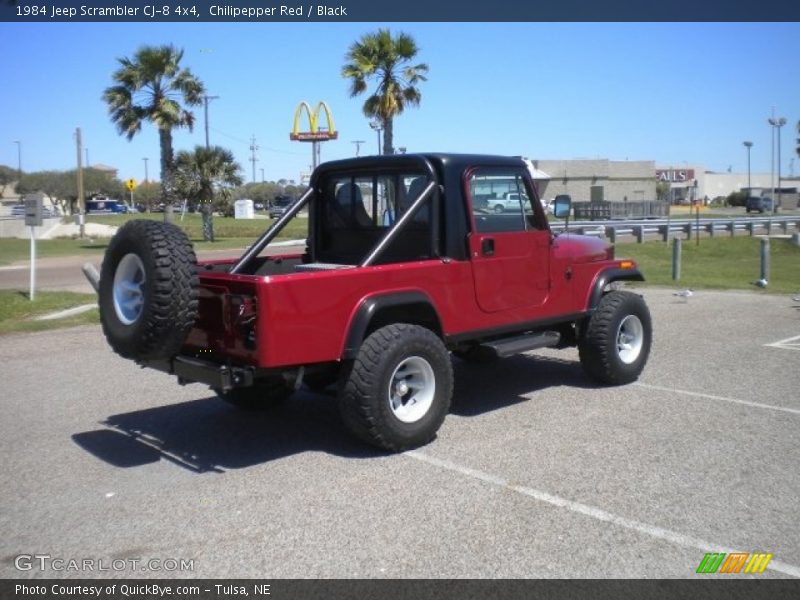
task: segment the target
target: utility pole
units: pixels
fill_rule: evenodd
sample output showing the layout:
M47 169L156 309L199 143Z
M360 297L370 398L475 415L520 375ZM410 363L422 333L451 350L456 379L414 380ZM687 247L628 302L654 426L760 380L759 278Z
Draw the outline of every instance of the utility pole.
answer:
M358 157L360 152L360 146L366 142L362 140L355 140L351 142L356 145L356 152L355 156Z
M263 183L265 182L264 169L265 168L260 168L261 176L261 182Z
M79 238L85 238L85 208L84 187L82 161L82 146L81 129L77 127L76 132L77 164L77 184L79 225Z
M85 164L86 168L89 168L90 166L89 155L89 151L88 147L86 148L85 149Z
M210 146L209 141L209 126L208 109L208 105L210 100L218 99L220 96L215 96L203 95L204 105L204 111L205 133L205 145L207 150Z
M375 120L370 121L369 125L372 129L376 131L377 135L377 139L378 149L377 154L382 155L383 153L381 147L381 132L383 128L382 122L377 119L373 119Z
M254 135L251 138L251 143L250 147L251 153L251 157L250 161L252 162L252 180L255 184L256 180L256 163L258 160L256 156L256 151L260 148L256 143L256 139Z
M144 181L146 184L149 180L148 179L148 162L149 158L147 157L143 157L145 174Z

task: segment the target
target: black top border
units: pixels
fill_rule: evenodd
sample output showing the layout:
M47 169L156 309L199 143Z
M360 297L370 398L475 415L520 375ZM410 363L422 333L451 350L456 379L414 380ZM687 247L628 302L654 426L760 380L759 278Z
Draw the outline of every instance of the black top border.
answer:
M471 0L405 0L401 2L373 0L346 0L315 3L310 0L0 0L0 22L225 22L383 22L655 22L771 22L800 21L800 2L784 0L668 0L661 2L646 0Z

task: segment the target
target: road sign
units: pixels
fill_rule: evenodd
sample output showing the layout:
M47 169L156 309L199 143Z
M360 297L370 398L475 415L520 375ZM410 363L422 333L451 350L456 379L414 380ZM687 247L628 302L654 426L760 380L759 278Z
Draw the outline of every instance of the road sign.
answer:
M25 197L25 224L29 226L41 226L43 223L43 198L37 194L32 194Z
M133 179L128 179L125 184L127 190L132 191L136 188L136 181Z

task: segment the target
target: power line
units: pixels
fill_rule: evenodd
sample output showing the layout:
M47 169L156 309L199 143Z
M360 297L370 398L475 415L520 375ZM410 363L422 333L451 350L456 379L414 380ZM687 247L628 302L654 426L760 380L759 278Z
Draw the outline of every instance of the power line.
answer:
M210 130L239 143L245 146L249 146L250 142L213 127L210 127ZM280 154L299 156L306 156L306 154L297 152L287 151L265 146L261 146L260 149Z

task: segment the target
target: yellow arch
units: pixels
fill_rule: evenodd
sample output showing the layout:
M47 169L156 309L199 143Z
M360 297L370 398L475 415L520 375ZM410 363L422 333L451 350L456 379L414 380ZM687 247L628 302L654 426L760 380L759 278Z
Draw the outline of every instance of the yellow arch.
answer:
M309 133L315 136L320 133L319 128L319 121L320 113L324 110L327 126L326 138L334 139L338 137L332 113L326 102L320 101L313 110L306 101L302 101L297 107L294 116L292 132L290 136L291 139L300 139L304 133ZM300 123L303 111L307 113L309 124L309 132L300 132Z

